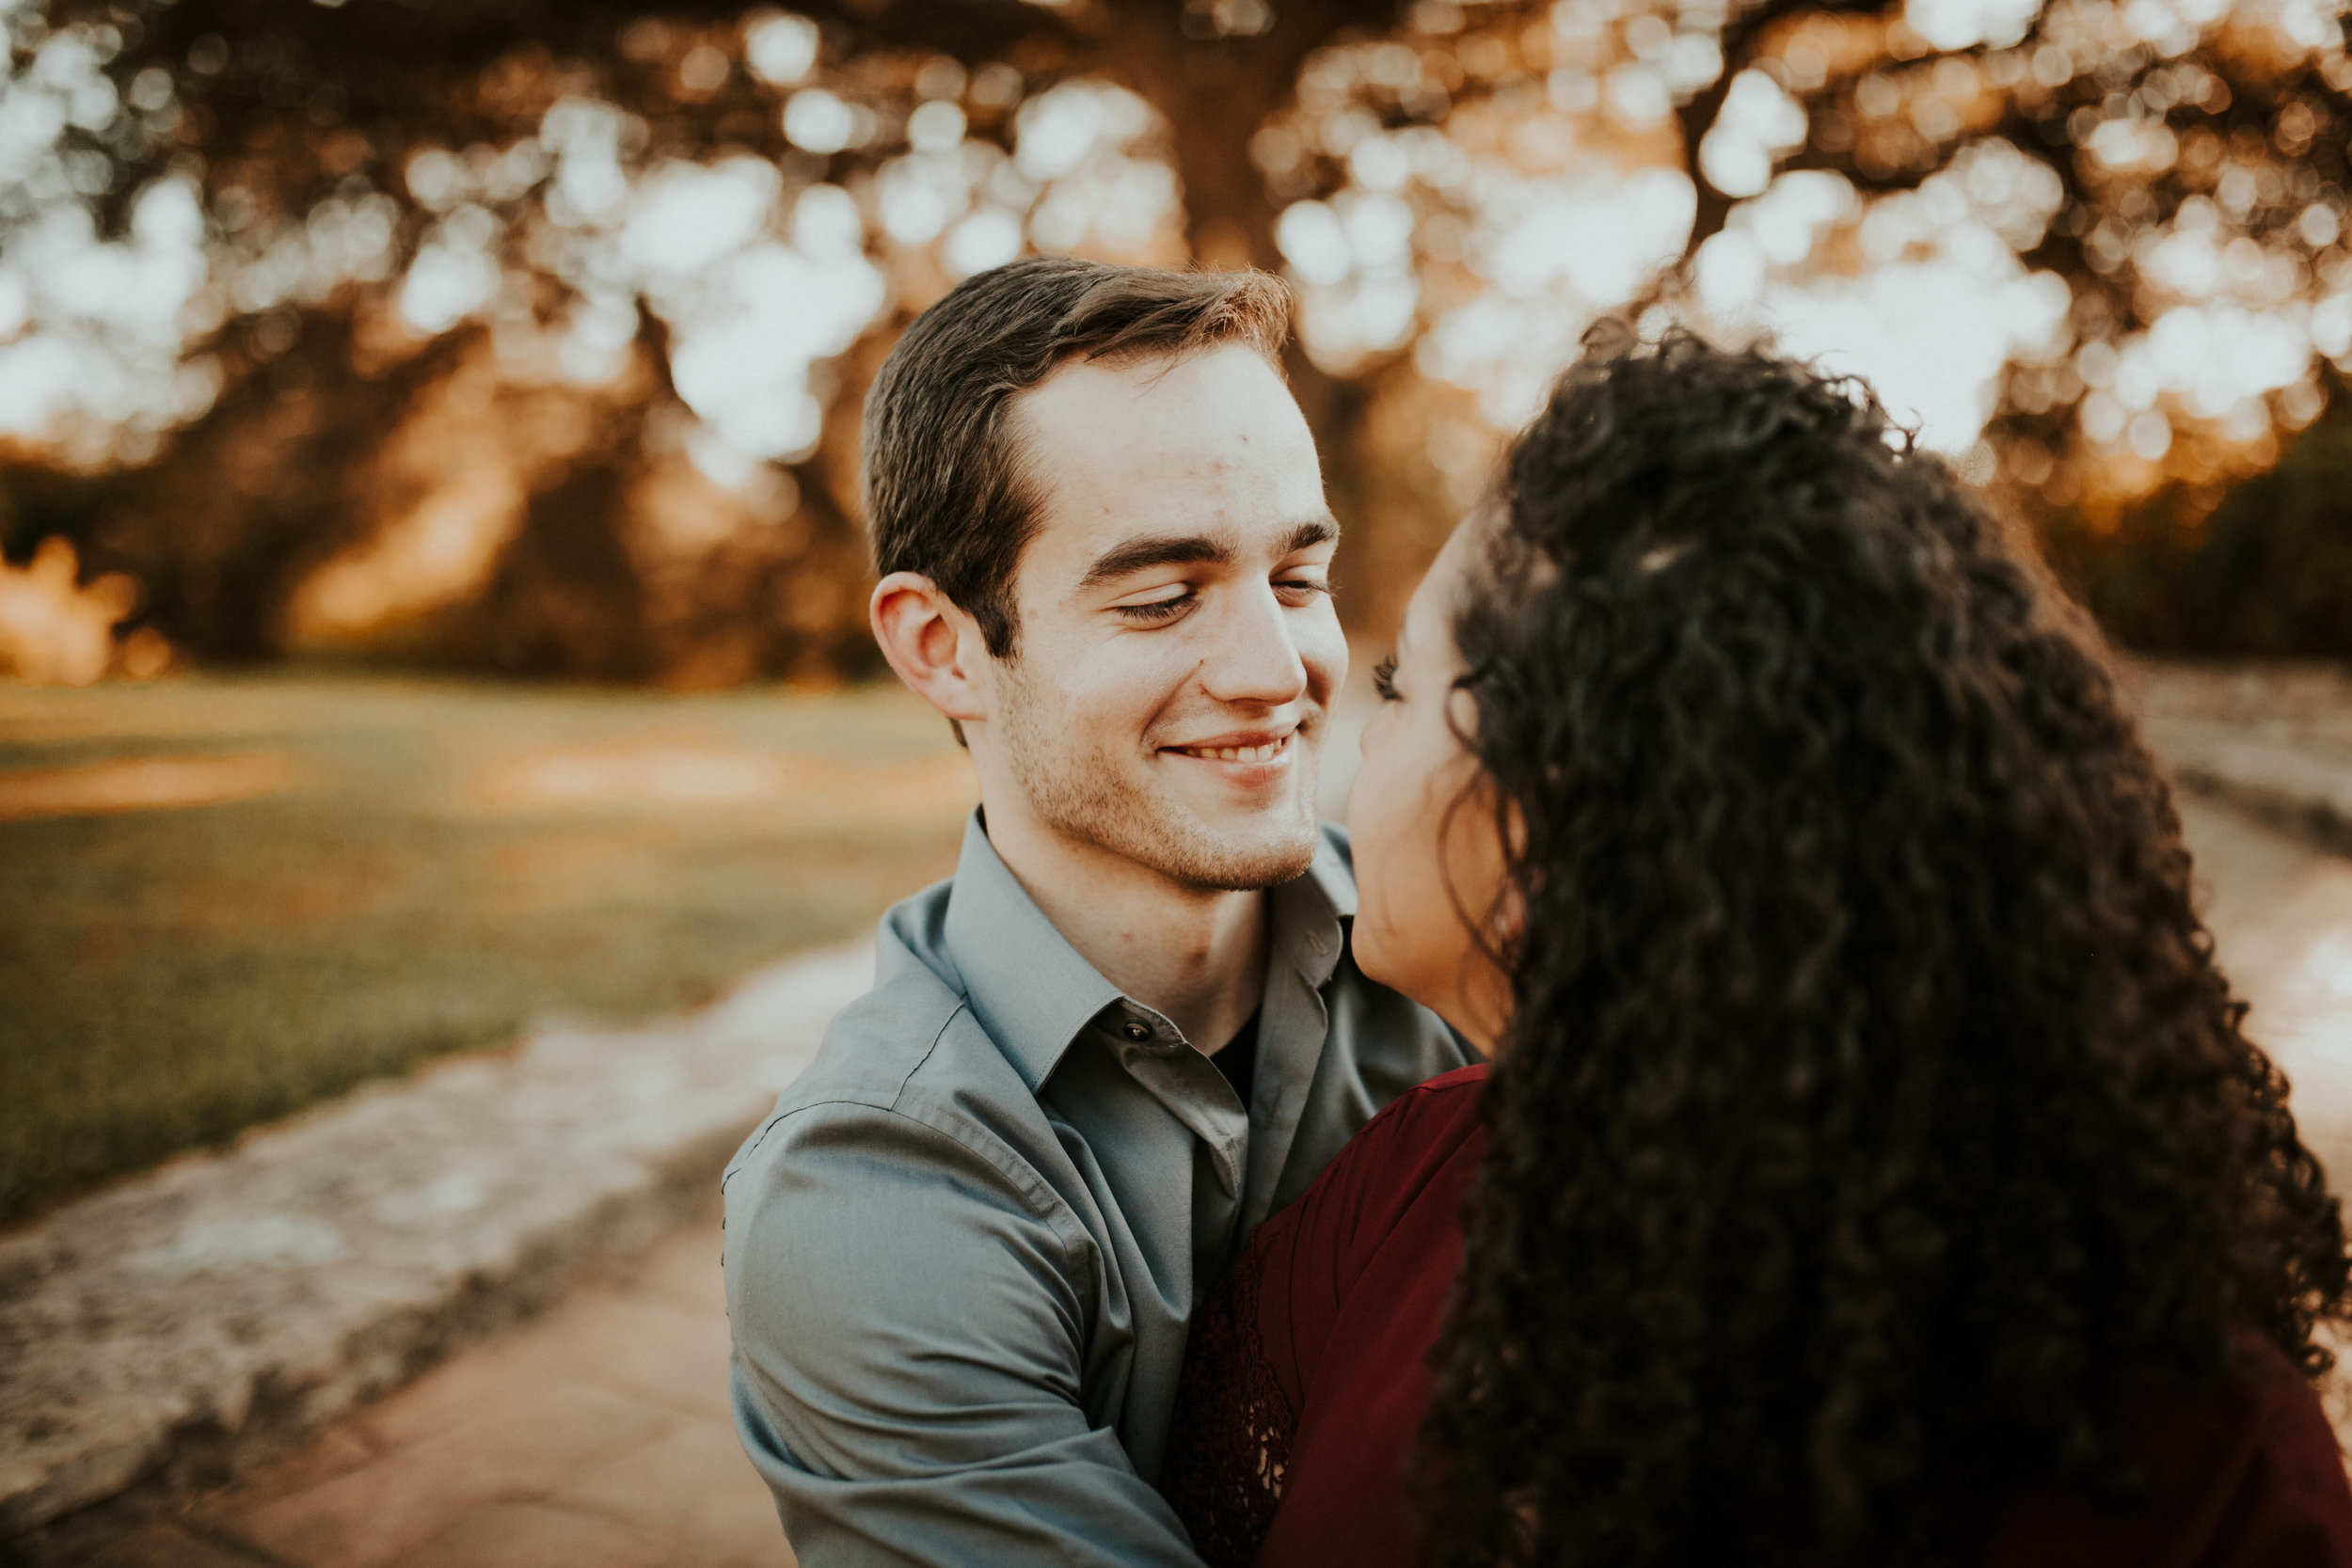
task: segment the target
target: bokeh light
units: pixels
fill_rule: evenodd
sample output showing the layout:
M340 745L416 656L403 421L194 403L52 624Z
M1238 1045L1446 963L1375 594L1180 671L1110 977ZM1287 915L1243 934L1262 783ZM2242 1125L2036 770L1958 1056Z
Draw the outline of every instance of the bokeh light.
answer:
M8 49L0 126L0 436L29 462L87 474L216 470L263 402L282 412L335 385L406 388L342 436L356 467L405 472L405 442L453 399L514 427L504 474L310 506L336 540L259 612L277 629L413 614L423 592L349 586L395 561L434 559L437 604L487 593L548 487L601 463L630 574L692 556L707 608L724 560L787 575L751 614L808 632L856 600L810 574L855 575L855 404L891 335L956 280L1028 252L1276 267L1298 292L1300 397L1369 512L1419 539L1437 527L1602 314L1766 341L1865 377L1923 440L2029 512L2107 517L2178 485L2209 499L2319 417L2352 341L2344 161L2352 72L2334 13L2316 0L1916 0L1883 13L1700 0L1417 0L1390 24L1292 35L1279 3L1191 5L1161 37L1142 11L1043 6L958 33L928 13L890 28L764 6L717 19L647 9L612 34L485 49L436 77L352 75L323 30L209 30L197 14L148 32L4 0ZM212 529L126 520L91 534L89 567L148 578ZM705 523L665 473L682 462L721 499Z

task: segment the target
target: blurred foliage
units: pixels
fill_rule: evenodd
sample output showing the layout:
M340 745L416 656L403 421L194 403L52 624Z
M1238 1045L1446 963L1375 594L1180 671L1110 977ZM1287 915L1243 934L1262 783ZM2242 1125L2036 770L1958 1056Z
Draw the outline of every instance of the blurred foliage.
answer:
M2217 506L2211 494L2174 485L2110 518L2091 519L2073 511L2051 520L2044 546L2055 569L2115 638L2127 645L2205 656L2276 658L2345 657L2352 649L2352 409L2333 384L2328 411L2293 442L2276 467L2231 489Z
M2346 156L2352 68L2333 0L819 0L790 12L702 0L61 0L8 14L13 74L0 118L0 414L13 420L11 553L61 470L103 477L71 525L90 572L129 572L145 589L144 621L203 659L328 647L688 685L868 669L855 519L855 410L896 330L960 276L1028 248L1281 270L1300 287L1302 343L1290 367L1350 526L1350 613L1376 628L1594 315L1692 316L1736 335L1780 323L1800 350L1899 339L1879 379L1920 406L1927 432L2027 513L2069 517L2078 578L2155 514L2263 470L2326 404L2321 369L2352 351ZM2259 620L2282 583L2252 580L2214 603Z

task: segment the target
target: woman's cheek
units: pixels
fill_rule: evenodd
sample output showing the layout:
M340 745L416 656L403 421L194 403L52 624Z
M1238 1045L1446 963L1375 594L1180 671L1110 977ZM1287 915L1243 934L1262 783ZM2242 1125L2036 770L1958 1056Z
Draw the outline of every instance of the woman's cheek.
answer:
M1390 793L1384 786L1388 752L1368 747L1366 757L1354 781L1348 803L1348 818L1359 895L1359 913L1355 923L1354 954L1359 968L1374 980L1391 985L1397 935L1389 915L1393 904L1390 877L1394 868L1394 826L1389 810Z

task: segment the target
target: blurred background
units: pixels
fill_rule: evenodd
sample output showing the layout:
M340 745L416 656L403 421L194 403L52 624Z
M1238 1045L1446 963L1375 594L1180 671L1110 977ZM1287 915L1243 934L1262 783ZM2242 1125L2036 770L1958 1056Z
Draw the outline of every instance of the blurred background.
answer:
M1279 271L1299 289L1300 348L1291 368L1353 530L1351 618L1377 637L1416 565L1597 313L1688 314L1858 370L1973 477L2002 491L2126 642L2174 652L2341 655L2352 644L2352 549L2330 519L2334 357L2352 352L2345 168L2352 70L2337 8L2320 0L1873 0L1873 4L1251 0L848 0L811 11L613 1L12 0L0 149L0 436L7 443L2 660L25 677L72 680L319 656L699 689L869 674L852 476L860 394L900 325L961 277L1030 250Z
M795 8L691 0L0 0L0 1232L118 1178L442 1055L510 1044L533 1019L649 1019L707 1000L776 956L859 933L888 902L950 869L972 784L941 724L887 681L867 638L855 467L861 397L899 330L961 277L1030 252L1279 272L1299 301L1289 370L1346 528L1340 604L1368 665L1428 557L1596 317L1759 338L1855 373L2010 513L2133 660L2159 750L2202 798L2189 820L2228 962L2296 1078L2305 1124L2352 1138L2352 61L2336 0L837 0ZM327 1562L388 1507L363 1466L346 1510L275 1560ZM716 1375L725 1345L698 1231L685 1326ZM764 1501L733 1471L751 1558L773 1544ZM628 1323L560 1365L631 1366ZM688 1457L739 1471L720 1408Z
M1424 562L1597 315L1689 321L1849 368L2019 519L2122 646L2170 658L2352 659L2352 59L2328 0L837 0L796 10L695 0L0 0L0 1220L435 1053L496 1040L548 1007L646 1013L703 997L762 955L858 929L892 896L947 868L969 784L932 721L875 676L854 475L861 395L903 324L963 276L1031 251L1279 272L1299 298L1291 372L1348 531L1341 601L1353 634L1378 643Z

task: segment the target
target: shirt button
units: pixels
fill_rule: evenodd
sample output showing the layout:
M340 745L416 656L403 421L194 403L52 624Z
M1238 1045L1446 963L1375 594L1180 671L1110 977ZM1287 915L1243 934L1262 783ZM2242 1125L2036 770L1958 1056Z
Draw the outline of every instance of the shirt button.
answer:
M1152 1037L1152 1031L1149 1026L1139 1021L1130 1021L1122 1025L1122 1032L1128 1040L1139 1043L1149 1040Z

